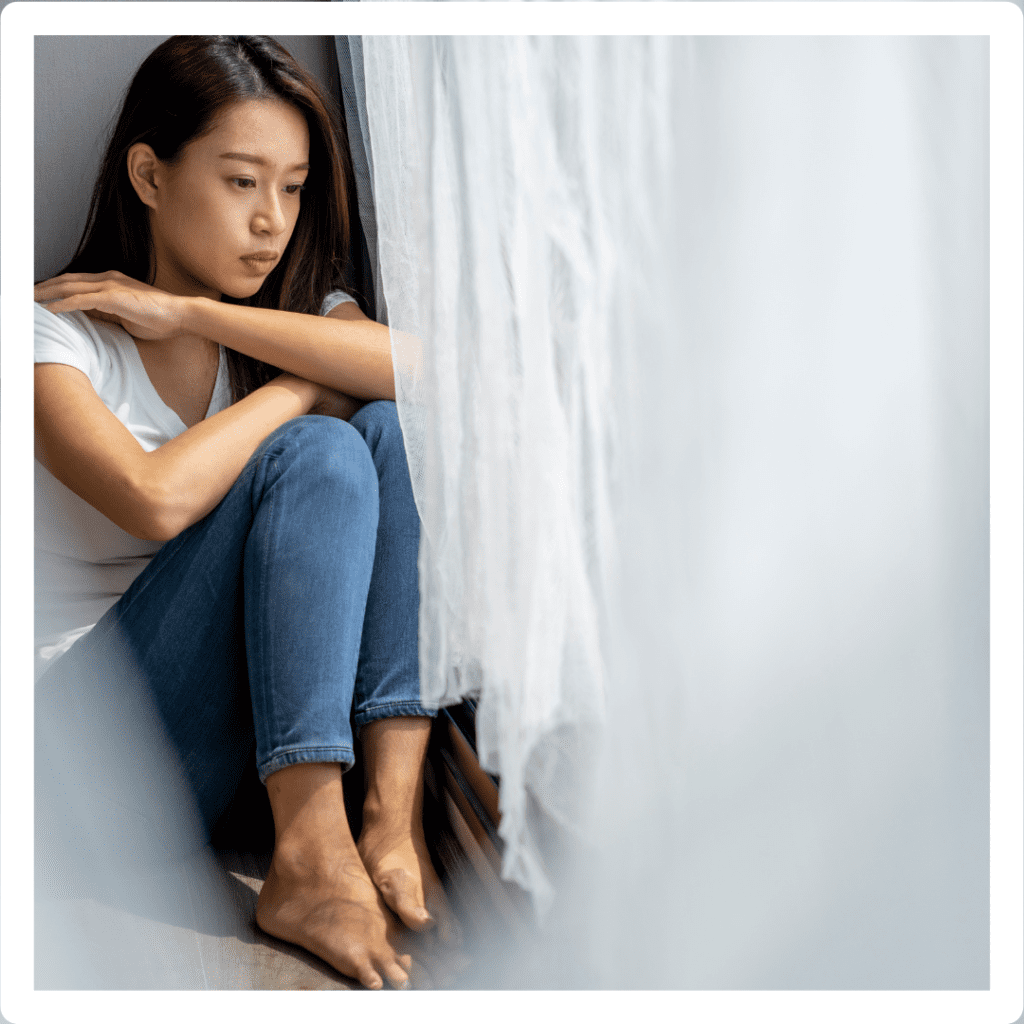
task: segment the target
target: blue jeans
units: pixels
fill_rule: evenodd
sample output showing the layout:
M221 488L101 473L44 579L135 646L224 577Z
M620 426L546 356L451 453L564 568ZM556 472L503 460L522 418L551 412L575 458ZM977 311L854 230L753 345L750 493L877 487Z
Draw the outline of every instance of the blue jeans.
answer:
M374 401L348 421L309 415L286 423L262 443L222 502L206 517L164 545L118 603L41 678L37 686L38 714L60 715L74 706L74 690L100 693L116 664L145 680L172 748L176 751L208 830L228 806L255 747L260 780L284 766L305 762L354 763L353 729L387 716L436 714L420 705L418 662L418 522L395 404Z

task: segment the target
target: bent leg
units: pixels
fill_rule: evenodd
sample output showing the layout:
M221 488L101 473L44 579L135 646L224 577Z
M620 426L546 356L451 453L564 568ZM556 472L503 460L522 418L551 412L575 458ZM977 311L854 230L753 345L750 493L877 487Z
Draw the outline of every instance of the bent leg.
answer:
M257 745L257 765L261 780L280 768L299 763L339 762L350 766L354 759L349 721L377 531L378 501L376 473L358 434L343 420L313 416L295 420L294 439L285 457L270 449L262 461L256 484L264 487L263 477L274 480L269 500L260 501L244 550L245 632Z
M276 832L272 862L257 904L257 923L268 933L303 946L371 988L380 988L384 979L399 988L408 984L408 958L399 957L393 945L393 924L356 851L344 807L341 771L353 758L349 718L377 531L377 477L364 442L346 422L322 417L304 417L297 439L299 454L286 459L270 500L261 502L244 551L245 628L260 777L266 782Z
M208 829L219 818L237 787L255 739L261 778L274 768L304 760L353 762L349 717L376 527L376 478L359 436L345 423L324 417L303 417L285 424L264 441L224 500L207 517L164 545L111 611L56 664L66 676L78 664L104 661L112 638L118 636L147 682L171 744L179 755Z
M353 705L353 723L358 731L371 721L402 715L433 716L437 711L425 709L421 703L418 649L419 597L418 561L420 522L414 500L404 445L395 402L379 401L367 404L352 417L351 424L363 438L370 453L378 480L379 497L379 521Z
M423 831L423 769L434 711L421 705L418 651L419 586L418 579L419 517L415 506L397 410L393 402L373 402L362 408L351 421L367 442L378 475L380 498L380 519L354 698L353 719L362 739L367 785L358 849L370 875L388 904L408 927L420 931L436 925L443 940L451 944L458 940L458 929L430 859Z
M340 785L342 765L352 762L350 715L367 587L372 567L377 515L377 477L364 442L347 423L322 417L304 417L283 426L264 442L225 499L211 514L164 546L110 613L54 667L68 671L86 662L109 671L111 644L116 637L147 681L169 739L178 752L208 828L229 802L255 743L260 774L267 782L276 831L274 861L256 911L265 930L313 950L341 971L379 987L382 975L394 984L403 985L407 976L388 936L389 919L359 857L348 829Z

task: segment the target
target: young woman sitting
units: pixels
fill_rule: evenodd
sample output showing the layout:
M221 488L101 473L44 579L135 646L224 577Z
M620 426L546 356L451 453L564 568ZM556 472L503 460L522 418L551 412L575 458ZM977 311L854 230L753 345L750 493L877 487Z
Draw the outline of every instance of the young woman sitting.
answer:
M417 657L419 527L396 409L389 333L338 288L348 262L348 152L344 131L312 78L268 37L173 37L148 56L131 84L102 163L82 241L65 272L35 288L35 428L37 459L37 559L62 585L37 599L37 700L59 707L59 693L83 672L100 679L121 644L139 667L209 829L225 812L253 755L268 794L276 834L272 862L258 901L257 922L269 934L299 944L370 988L408 985L411 962L398 948L401 926L455 942L457 931L425 846L422 824L423 763L433 712L421 706ZM342 795L342 772L354 763L353 729L361 739L367 784L358 844L350 833Z

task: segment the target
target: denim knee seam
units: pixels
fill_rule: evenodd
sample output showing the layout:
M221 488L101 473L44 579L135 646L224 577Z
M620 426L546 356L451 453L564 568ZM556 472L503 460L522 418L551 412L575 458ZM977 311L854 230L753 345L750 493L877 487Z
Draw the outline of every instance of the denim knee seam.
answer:
M319 747L299 747L286 749L276 753L258 767L259 780L265 784L268 776L281 769L295 764L316 763L341 763L343 772L354 766L355 756L352 748L343 746L321 746Z

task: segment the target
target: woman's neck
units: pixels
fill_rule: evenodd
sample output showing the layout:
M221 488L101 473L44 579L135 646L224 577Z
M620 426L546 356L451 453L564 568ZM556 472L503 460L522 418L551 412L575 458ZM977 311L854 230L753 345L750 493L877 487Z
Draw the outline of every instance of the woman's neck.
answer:
M173 338L155 341L136 340L136 346L145 371L161 400L177 414L188 428L205 418L216 382L220 361L220 346L208 339L196 336L182 335Z
M166 256L162 259L155 253L151 259L150 276L152 286L170 294L186 297L205 297L219 302L222 298L222 293L177 267Z

